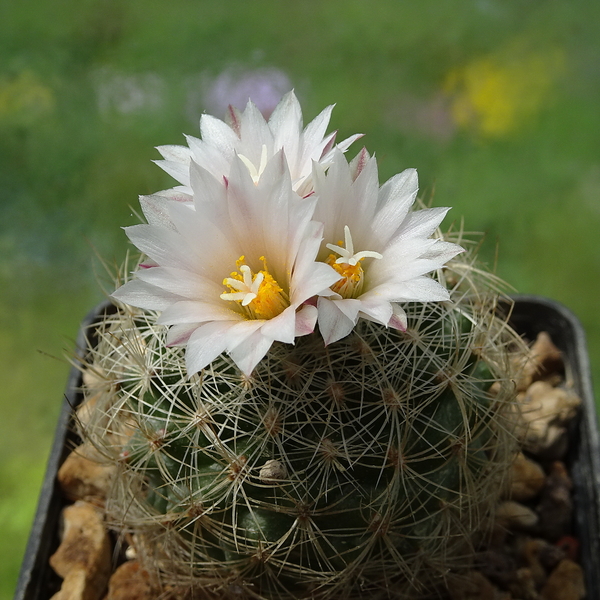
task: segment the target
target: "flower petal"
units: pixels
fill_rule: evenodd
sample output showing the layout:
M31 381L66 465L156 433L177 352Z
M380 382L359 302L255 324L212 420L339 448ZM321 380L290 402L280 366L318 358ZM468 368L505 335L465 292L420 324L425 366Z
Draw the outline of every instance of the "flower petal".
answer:
M182 269L158 266L145 270L136 272L137 279L162 289L167 290L181 298L207 301L211 298L219 298L220 294L224 291L224 286L213 280L195 273Z
M137 279L134 279L126 283L111 294L112 297L124 303L140 308L148 310L164 310L173 303L183 300L180 296L165 290L155 287Z
M221 120L211 115L203 114L200 119L200 130L202 139L209 145L215 146L225 156L232 156L235 151L236 145L239 141L239 137L231 127Z
M293 91L285 94L271 115L268 123L273 135L273 147L274 153L284 148L286 154L292 162L290 169L293 173L298 167L298 158L300 147L300 140L302 129L302 112L298 101Z
M361 299L367 299L374 296L375 297L385 298L390 302L402 302L417 301L424 302L449 300L449 291L436 281L429 277L422 276L407 281L395 282L389 282L376 287L370 290L361 296Z
M368 315L371 319L384 325L387 325L393 315L393 311L392 306L389 301L386 301L374 295L365 295L360 298L360 310L361 314Z
M245 375L249 376L255 367L266 354L273 343L273 339L263 336L261 331L257 331L230 351L230 355L238 367Z
M261 334L274 340L286 343L294 343L296 324L296 306L290 306L276 317L265 321L261 328Z
M295 336L299 337L313 333L316 325L318 314L317 306L306 304L296 313Z
M228 335L237 323L217 321L203 324L194 331L189 338L186 348L186 366L188 374L191 375L203 369L221 354L226 348L229 340Z
M319 329L326 345L334 342L348 335L354 327L360 306L360 302L356 300L342 300L338 301L320 297L317 304Z
M393 303L392 306L393 310L393 314L388 323L388 326L404 332L407 330L407 317L406 313L397 303Z
M164 309L157 321L158 323L168 325L178 325L191 322L196 323L203 323L209 321L241 321L245 319L241 314L234 311L225 306L207 302L193 301L186 300L177 302Z
M407 169L388 180L380 189L377 201L379 209L373 221L373 232L383 243L387 243L398 228L402 224L415 200L418 192L418 181L416 169Z
M173 201L173 198L169 198L164 195L154 194L155 195L144 196L140 196L139 200L142 211L149 224L167 227L171 229L175 229L169 215L168 208L169 204ZM179 198L183 197L180 193L176 196ZM190 202L189 208L193 208Z

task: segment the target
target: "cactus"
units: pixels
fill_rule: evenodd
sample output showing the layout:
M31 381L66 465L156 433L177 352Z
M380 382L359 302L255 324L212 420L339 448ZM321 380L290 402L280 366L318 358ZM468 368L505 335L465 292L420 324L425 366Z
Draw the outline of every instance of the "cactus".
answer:
M478 268L474 252L463 253L461 236L436 231L448 208L413 210L418 184L415 169L407 169L380 186L376 162L364 149L348 164L343 153L358 135L334 146L334 134L324 136L331 106L302 131L300 105L290 92L266 122L250 102L243 113L231 109L228 124L204 115L201 120L202 140L188 138L189 147L162 146L163 166L182 186L140 199L148 223L126 229L131 240L145 256L131 279L113 293L117 309L98 326L97 343L90 351L86 392L91 414L81 432L118 469L105 508L114 529L131 538L144 565L164 591L177 588L176 598L236 597L276 599L416 598L439 592L469 561L495 505L515 449L513 363L522 346L517 335L496 315L497 283Z
M191 378L185 368L184 349L165 345L166 328L156 324L156 313L120 304L98 328L98 343L91 351L88 368L94 375L86 393L96 406L83 432L119 470L106 506L109 520L118 531L133 534L142 563L163 584L177 585L183 597L326 598L420 598L443 588L445 579L467 564L495 504L514 451L512 359L522 346L518 337L495 313L498 295L490 278L478 272L471 252L453 259L436 277L450 291L450 302L406 304L408 329L403 332L361 319L349 336L326 346L318 333L298 338L294 344L275 343L250 376L243 374L225 353Z

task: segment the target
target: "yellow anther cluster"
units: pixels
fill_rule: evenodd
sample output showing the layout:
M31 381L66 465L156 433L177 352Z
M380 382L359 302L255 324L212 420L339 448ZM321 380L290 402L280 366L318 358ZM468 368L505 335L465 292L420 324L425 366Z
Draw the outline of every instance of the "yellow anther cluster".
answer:
M260 285L256 298L248 305L250 309L254 314L254 318L265 319L273 318L285 310L289 305L289 301L284 291L273 277L265 270L261 270L259 273L263 274L264 278Z
M245 256L242 255L236 262L239 271L233 271L222 283L230 289L221 295L222 299L239 303L249 319L271 319L278 315L289 306L289 298L283 289L268 271L265 257L261 255L260 259L263 263L263 269L254 275L251 270L245 263Z
M327 257L326 262L337 272L343 277L331 286L332 291L336 292L344 298L354 298L361 294L364 272L361 266L362 258L354 265L347 263L337 263L335 259L339 258L332 254Z

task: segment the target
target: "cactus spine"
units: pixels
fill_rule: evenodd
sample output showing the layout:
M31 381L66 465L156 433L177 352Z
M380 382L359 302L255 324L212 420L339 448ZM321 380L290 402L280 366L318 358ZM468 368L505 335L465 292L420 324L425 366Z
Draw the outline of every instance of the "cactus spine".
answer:
M189 597L320 598L417 598L434 592L453 569L463 567L472 553L474 534L489 517L514 450L511 357L521 346L518 337L495 313L497 295L487 278L481 278L468 255L455 258L437 279L450 289L452 302L407 304L408 328L405 334L362 319L350 335L326 347L317 333L296 339L295 345L275 344L251 375L245 377L225 354L195 376L187 377L182 349L165 347L165 330L152 313L122 305L102 323L88 363L96 378L85 392L97 405L83 433L119 468L106 510L116 529L134 535L144 566L164 583L177 584Z

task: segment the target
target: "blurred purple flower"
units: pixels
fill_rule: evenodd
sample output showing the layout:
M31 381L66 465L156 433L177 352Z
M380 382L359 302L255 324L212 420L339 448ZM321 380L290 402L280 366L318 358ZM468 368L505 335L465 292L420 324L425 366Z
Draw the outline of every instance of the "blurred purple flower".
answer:
M204 108L209 114L224 115L231 104L242 111L250 98L266 119L268 118L284 94L291 90L293 86L288 76L280 70L275 68L245 69L238 66L228 68L219 75L210 81L204 93Z

